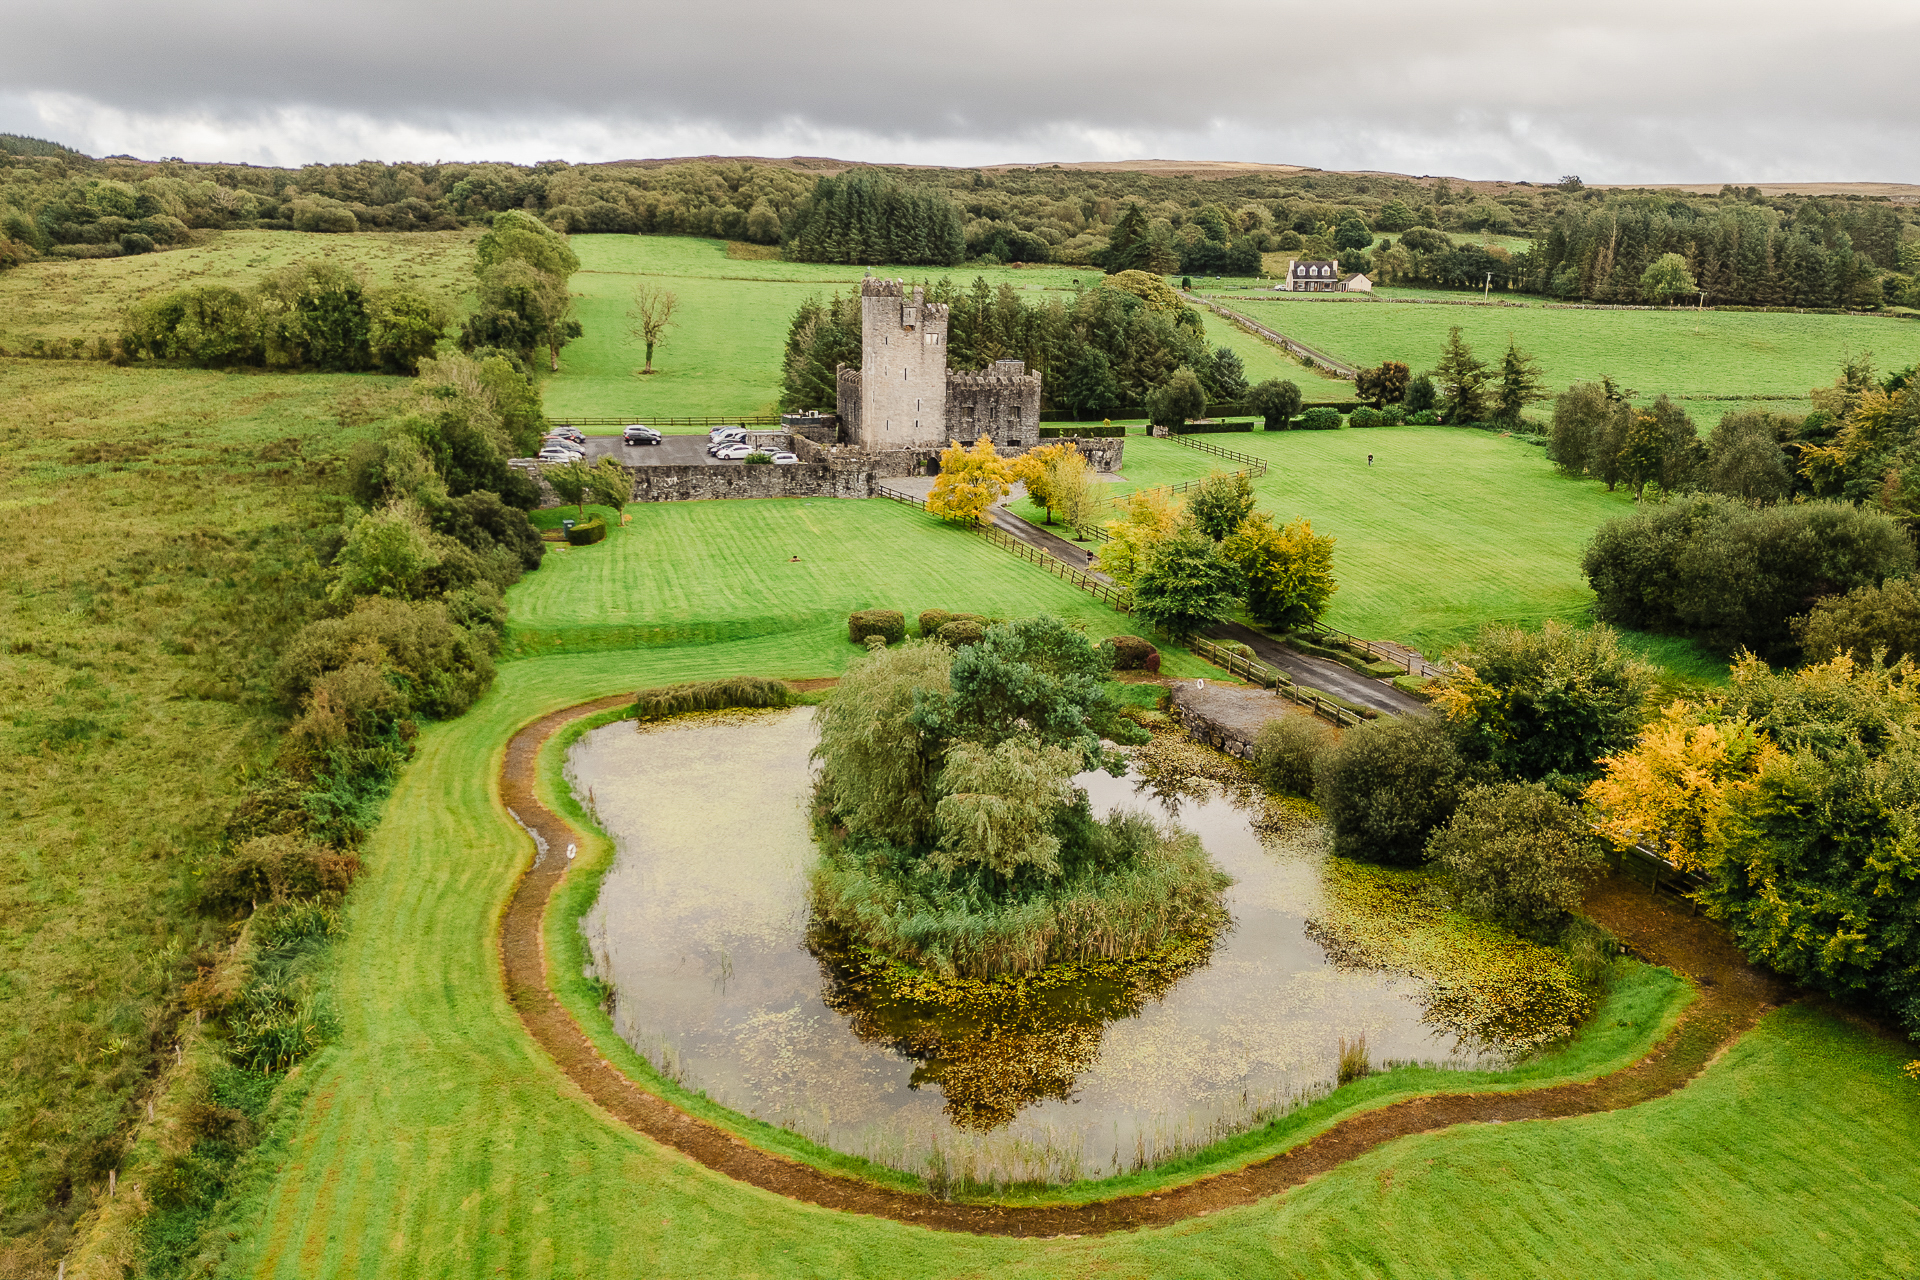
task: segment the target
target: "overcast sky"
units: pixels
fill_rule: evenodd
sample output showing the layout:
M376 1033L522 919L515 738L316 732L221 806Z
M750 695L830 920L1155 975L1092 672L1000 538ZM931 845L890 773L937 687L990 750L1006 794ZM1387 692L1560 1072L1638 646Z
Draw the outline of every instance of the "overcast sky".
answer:
M1242 160L1540 181L1575 172L1590 182L1920 181L1920 0L1604 0L1577 5L1551 0L1378 0L1366 5L1147 0L812 4L567 0L339 0L291 5L249 0L68 0L15 7L0 28L0 130L51 138L92 153L282 164L359 160L591 160L699 154L824 155L861 161L952 164L1147 158Z

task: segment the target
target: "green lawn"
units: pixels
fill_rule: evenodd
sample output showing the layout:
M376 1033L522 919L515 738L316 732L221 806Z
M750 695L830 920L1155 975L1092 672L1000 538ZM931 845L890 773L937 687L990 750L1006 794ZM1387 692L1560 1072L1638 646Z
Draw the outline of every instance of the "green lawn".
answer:
M1371 638L1399 640L1434 656L1490 620L1538 624L1547 618L1582 621L1594 598L1578 566L1585 545L1600 522L1632 511L1631 497L1592 481L1558 475L1540 448L1489 432L1431 426L1319 432L1255 432L1201 436L1200 440L1267 460L1269 472L1254 483L1259 507L1283 521L1305 515L1319 532L1336 536L1335 571L1341 586L1325 619L1328 624ZM1116 497L1137 488L1178 483L1239 466L1169 440L1129 436L1120 482L1101 490ZM1043 519L1032 503L1023 500L1014 510L1032 521Z
M1132 631L1137 624L1049 574L965 532L889 500L775 499L646 504L628 507L631 523L592 548L558 548L512 592L509 650L516 655L622 649L636 684L651 683L651 666L672 656L668 646L722 643L785 636L776 665L754 673L777 677L832 674L860 651L846 640L846 617L857 608L895 608L911 620L930 607L1008 617L1048 612L1084 624L1096 637ZM1199 660L1169 651L1165 670L1212 674Z
M1088 1239L1021 1242L950 1235L812 1208L734 1183L607 1121L530 1045L503 996L492 940L497 914L525 857L524 838L494 807L492 780L506 736L533 715L637 684L633 654L607 651L508 663L494 691L463 720L429 728L371 846L340 951L341 1042L302 1068L308 1102L279 1144L288 1158L235 1245L253 1276L387 1275L889 1277L1507 1276L1566 1273L1600 1277L1903 1274L1920 1265L1914 1234L1901 1230L1920 1198L1920 1094L1897 1071L1903 1050L1823 1011L1796 1008L1777 1013L1681 1093L1623 1112L1564 1121L1465 1128L1395 1142L1272 1202L1220 1212L1167 1229ZM786 636L652 651L646 680L786 669L792 657Z

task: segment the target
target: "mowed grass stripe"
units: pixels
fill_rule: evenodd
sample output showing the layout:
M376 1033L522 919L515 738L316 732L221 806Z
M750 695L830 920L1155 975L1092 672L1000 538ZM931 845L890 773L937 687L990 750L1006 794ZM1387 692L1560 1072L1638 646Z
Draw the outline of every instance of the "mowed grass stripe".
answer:
M1132 632L1139 624L1049 573L965 531L885 500L779 499L646 504L628 508L633 521L593 547L559 549L510 593L510 654L624 648L636 683L657 683L646 672L674 644L728 642L776 634L785 638L777 667L752 673L780 677L838 671L857 651L846 639L846 616L859 608L899 608L911 622L921 611L935 607L1007 617L1051 613L1085 625L1094 637Z

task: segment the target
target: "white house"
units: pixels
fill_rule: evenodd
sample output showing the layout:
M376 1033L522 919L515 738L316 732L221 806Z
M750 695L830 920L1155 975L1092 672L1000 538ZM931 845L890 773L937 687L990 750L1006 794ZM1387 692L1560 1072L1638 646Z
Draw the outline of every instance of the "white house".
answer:
M1337 263L1323 260L1288 260L1279 290L1284 291L1313 292L1327 292L1342 291L1344 287Z
M1369 277L1363 273L1357 273L1346 276L1342 280L1340 286L1341 291L1360 292L1370 293L1373 288L1373 284Z

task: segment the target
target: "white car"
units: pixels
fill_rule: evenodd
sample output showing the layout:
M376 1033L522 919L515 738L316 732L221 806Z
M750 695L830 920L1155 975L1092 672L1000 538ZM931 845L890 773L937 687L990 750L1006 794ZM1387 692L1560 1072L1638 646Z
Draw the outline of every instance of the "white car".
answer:
M714 458L723 461L739 461L756 451L752 446L744 442L734 442L715 446L712 451Z
M748 433L746 428L742 426L718 426L709 431L710 444L716 444L744 440Z
M569 450L557 447L543 447L537 456L537 461L551 463L568 463L576 460L581 456Z
M800 463L797 455L789 451L773 451L771 458L773 463L779 465L790 465Z

